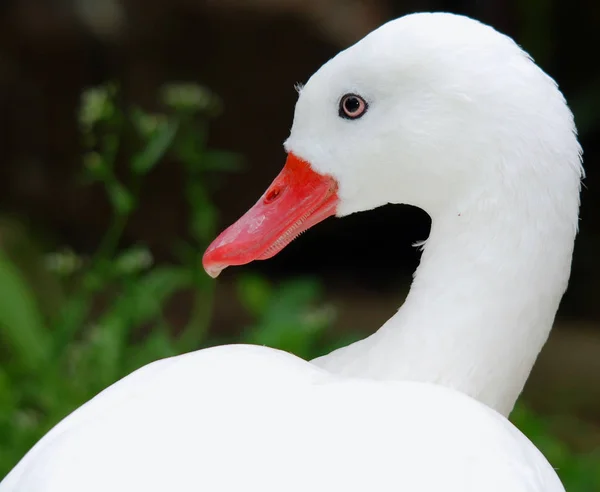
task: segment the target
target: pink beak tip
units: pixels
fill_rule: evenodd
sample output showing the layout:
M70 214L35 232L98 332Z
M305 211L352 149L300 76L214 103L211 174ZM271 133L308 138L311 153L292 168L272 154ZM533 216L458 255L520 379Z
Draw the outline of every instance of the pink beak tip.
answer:
M206 251L202 259L202 264L205 271L211 278L216 279L219 275L227 266L215 261L211 260L210 256L214 249L216 249L212 243Z
M216 279L222 271L223 271L224 267L212 266L205 266L205 268L204 268L206 272L211 278Z

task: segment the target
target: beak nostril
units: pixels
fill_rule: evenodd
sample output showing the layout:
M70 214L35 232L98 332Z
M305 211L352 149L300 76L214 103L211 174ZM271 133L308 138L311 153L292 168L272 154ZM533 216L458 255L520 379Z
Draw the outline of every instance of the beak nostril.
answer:
M264 203L267 204L271 203L277 199L280 196L281 192L281 188L277 187L274 188L268 191L264 199Z

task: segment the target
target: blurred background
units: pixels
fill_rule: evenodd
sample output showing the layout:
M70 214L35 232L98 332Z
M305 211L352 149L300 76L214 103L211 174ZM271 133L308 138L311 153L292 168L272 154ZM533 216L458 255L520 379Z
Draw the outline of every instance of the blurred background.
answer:
M393 314L403 300L420 254L411 244L428 236L429 218L417 209L395 206L323 223L271 260L225 271L216 283L203 274L200 261L204 249L219 231L252 205L284 164L282 143L289 133L296 96L294 84L304 81L329 58L387 20L414 11L441 10L470 15L514 37L560 85L575 114L583 149L587 176L571 283L550 339L511 418L546 454L572 492L600 491L600 192L600 64L595 53L600 44L600 4L594 1L562 2L555 0L78 0L4 0L0 5L0 443L0 478L58 420L112 382L151 360L220 343L240 341L278 346L309 359L371 333Z

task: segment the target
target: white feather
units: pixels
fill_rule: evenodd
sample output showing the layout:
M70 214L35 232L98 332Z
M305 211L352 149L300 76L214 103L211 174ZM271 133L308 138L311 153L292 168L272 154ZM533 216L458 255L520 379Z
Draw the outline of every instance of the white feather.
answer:
M509 414L547 337L568 279L578 219L581 161L572 116L556 86L512 40L473 20L447 14L416 14L390 22L324 65L301 90L287 149L339 180L340 216L389 203L407 203L422 207L432 217L432 227L410 294L400 311L372 336L310 363L274 349L246 346L223 346L156 362L137 371L97 396L51 430L0 485L0 492L260 491L495 492L560 492L564 490L554 470L536 448L503 416ZM338 100L347 92L360 93L370 105L365 117L352 121L337 117Z

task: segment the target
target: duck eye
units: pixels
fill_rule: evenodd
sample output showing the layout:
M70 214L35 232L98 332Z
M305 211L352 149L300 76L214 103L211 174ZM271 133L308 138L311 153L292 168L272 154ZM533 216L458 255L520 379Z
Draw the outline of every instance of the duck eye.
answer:
M339 109L338 113L340 117L347 119L356 119L364 115L368 107L367 103L362 97L355 94L346 94L340 99Z

